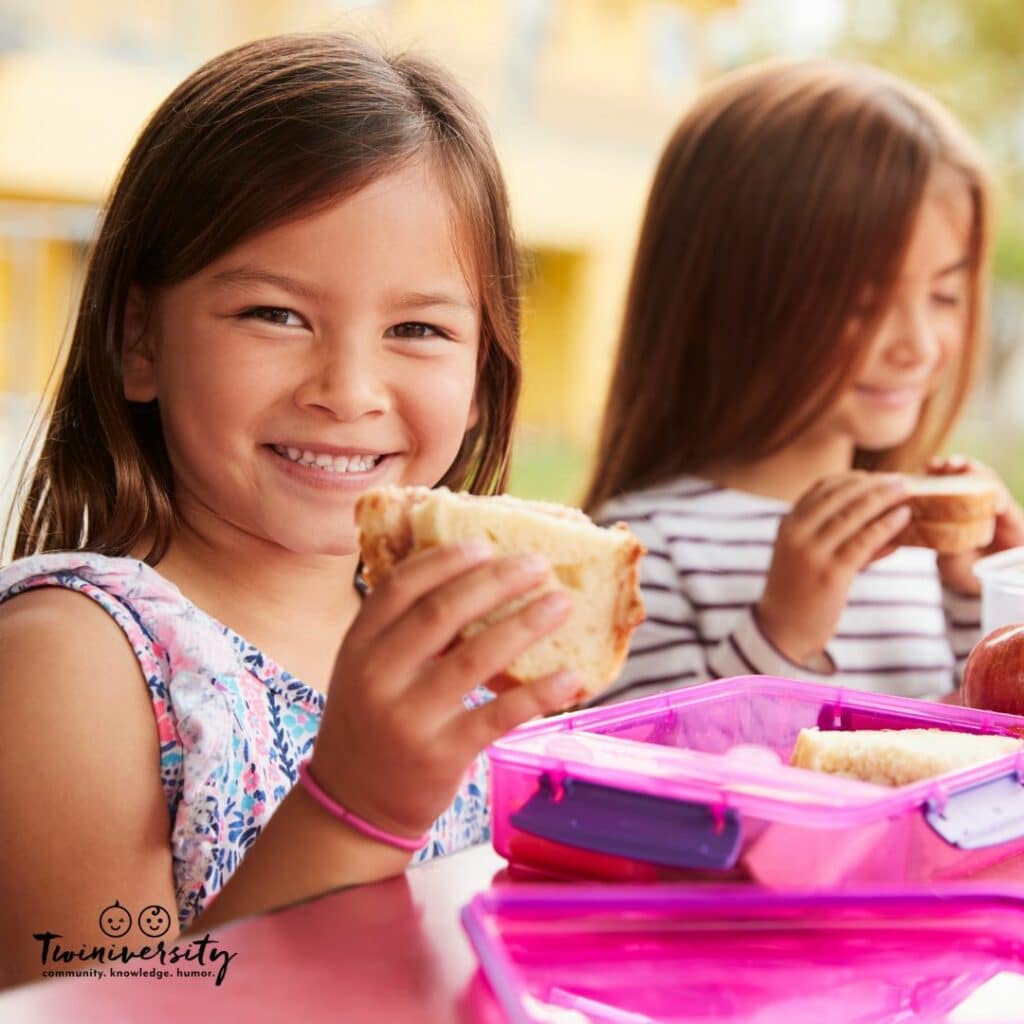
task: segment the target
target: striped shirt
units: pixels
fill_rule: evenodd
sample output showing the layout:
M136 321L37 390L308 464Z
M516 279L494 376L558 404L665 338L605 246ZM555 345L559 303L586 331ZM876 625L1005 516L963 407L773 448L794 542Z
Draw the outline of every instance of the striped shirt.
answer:
M762 594L780 521L791 507L787 502L721 487L695 477L682 477L650 489L624 495L605 504L596 518L603 523L624 520L649 550L640 567L640 583L648 619L635 631L625 671L599 701L606 703L719 678L751 674L791 677L912 697L938 697L954 689L969 650L980 637L980 600L956 594L940 585L934 551L905 547L865 568L854 580L835 633L826 650L834 669L828 676L794 663L777 650L761 629L753 610Z

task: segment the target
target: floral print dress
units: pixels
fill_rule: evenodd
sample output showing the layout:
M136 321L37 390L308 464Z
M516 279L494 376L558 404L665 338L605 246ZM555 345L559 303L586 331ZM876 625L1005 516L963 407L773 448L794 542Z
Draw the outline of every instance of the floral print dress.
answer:
M23 558L0 570L0 603L33 588L56 586L74 590L93 599L115 620L132 646L146 681L159 734L161 782L169 813L169 836L180 925L185 929L229 879L280 802L296 782L298 764L310 756L323 711L325 696L282 669L249 642L187 600L175 585L137 559L62 552ZM482 755L472 764L451 807L434 824L427 844L413 856L414 864L489 839L486 762ZM479 703L487 696L479 691L465 698L468 705Z

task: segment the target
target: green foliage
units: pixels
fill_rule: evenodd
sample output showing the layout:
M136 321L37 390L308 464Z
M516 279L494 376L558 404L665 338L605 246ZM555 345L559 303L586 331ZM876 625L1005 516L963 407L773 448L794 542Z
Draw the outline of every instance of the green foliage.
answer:
M514 448L509 492L522 498L577 504L582 500L582 492L586 482L587 458L583 448L541 433L536 436L525 437L521 434Z

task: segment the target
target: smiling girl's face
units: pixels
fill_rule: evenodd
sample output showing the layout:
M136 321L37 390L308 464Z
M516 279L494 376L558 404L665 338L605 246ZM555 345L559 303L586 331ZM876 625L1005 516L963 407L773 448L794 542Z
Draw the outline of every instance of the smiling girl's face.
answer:
M445 475L476 416L474 397L480 330L479 304L460 262L447 193L427 167L415 162L325 209L252 236L190 278L160 290L147 312L140 295L131 302L126 324L125 397L134 402L156 399L173 472L176 511L183 522L200 532L239 531L295 552L348 555L357 549L353 512L356 497L371 486L387 483L433 485Z
M968 257L973 210L965 184L952 174L939 174L923 201L892 297L852 384L846 389L821 425L822 430L848 438L856 448L877 451L903 444L915 431L925 400L935 391L947 366L960 353L966 333L971 265Z

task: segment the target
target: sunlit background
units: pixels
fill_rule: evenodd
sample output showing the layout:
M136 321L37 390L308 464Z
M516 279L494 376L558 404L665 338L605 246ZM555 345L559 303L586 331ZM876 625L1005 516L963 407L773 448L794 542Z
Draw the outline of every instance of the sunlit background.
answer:
M520 494L572 501L579 497L599 417L635 235L655 160L673 125L701 83L730 68L770 54L835 54L865 59L916 80L953 107L988 149L997 173L1001 199L991 360L988 372L955 446L994 463L1020 495L1024 489L1024 363L1018 343L1024 314L1024 179L1024 11L1019 0L375 0L0 0L0 445L0 501L9 501L20 444L66 338L98 212L120 163L146 117L177 82L207 58L237 43L277 32L321 28L353 28L395 46L414 45L440 58L468 84L489 115L513 194L517 222L529 269L525 295L525 389L512 490Z

